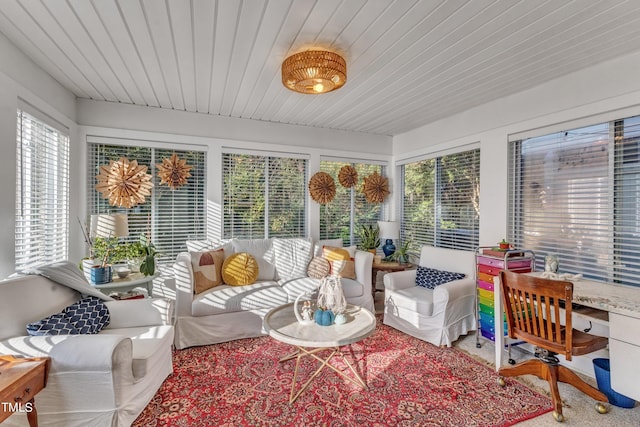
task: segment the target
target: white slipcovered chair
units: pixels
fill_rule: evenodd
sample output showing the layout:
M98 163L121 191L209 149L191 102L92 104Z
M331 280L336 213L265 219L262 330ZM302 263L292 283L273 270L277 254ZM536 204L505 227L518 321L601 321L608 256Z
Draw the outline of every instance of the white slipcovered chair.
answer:
M385 293L384 316L384 323L410 335L438 346L450 346L458 337L476 329L475 286L475 257L473 252L422 246L419 265L438 270L465 274L465 278L438 285L433 290L416 285L416 270L388 273L384 278Z

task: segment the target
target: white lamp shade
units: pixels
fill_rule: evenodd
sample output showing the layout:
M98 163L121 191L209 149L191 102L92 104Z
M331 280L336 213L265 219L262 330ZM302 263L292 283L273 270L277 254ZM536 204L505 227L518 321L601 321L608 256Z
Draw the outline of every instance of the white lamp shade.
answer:
M128 218L126 214L95 214L91 216L91 237L98 237L107 238L114 237L125 237L129 235L128 226Z
M400 226L399 222L395 221L378 221L378 225L380 232L379 234L381 238L386 239L400 239Z

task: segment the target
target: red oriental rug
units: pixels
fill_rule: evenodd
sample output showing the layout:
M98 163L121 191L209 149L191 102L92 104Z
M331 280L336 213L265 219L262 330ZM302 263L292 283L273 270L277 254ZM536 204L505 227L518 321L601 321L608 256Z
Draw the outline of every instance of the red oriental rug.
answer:
M552 410L551 400L507 377L507 387L498 386L496 372L454 348L439 348L384 325L379 320L375 333L363 341L342 349L368 385L368 389L363 389L325 368L293 404L288 402L296 359L281 363L278 359L292 352L292 347L268 337L262 337L174 351L174 371L135 422L134 426L377 426L509 426ZM307 356L302 359L297 388L315 371L319 362ZM333 358L337 366L339 358Z

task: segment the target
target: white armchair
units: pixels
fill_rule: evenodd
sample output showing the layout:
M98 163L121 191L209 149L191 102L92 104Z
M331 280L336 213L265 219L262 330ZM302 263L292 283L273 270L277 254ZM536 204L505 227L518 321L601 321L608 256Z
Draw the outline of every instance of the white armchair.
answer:
M419 265L449 272L464 273L467 277L437 286L433 290L424 287L416 286L416 270L405 271L387 274L384 278L385 293L384 324L388 325L415 337L438 346L450 346L458 337L476 329L475 304L475 258L473 252L422 246Z
M37 274L0 281L0 353L29 357L51 357L51 366L46 387L35 397L40 425L73 427L78 426L130 426L150 401L167 376L172 373L173 302L158 298L123 301L104 301L110 313L110 323L99 334L36 336L27 335L26 325L60 311L81 298L81 293ZM26 414L14 414L1 425L27 425ZM87 283L87 293L93 290Z

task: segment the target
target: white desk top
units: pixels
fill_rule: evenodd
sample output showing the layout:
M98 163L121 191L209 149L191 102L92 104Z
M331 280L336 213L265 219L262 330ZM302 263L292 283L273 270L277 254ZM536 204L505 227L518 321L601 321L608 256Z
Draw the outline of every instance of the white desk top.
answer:
M368 310L348 303L346 311L347 323L339 325L321 326L314 323L310 324L301 324L296 319L293 307L293 302L273 309L265 316L264 323L265 328L271 337L285 343L302 347L317 347L321 348L342 346L357 342L367 337L375 330L376 322L375 316Z
M582 305L595 308L609 312L640 318L640 287L592 281L587 279L581 279L579 280L569 280L574 286L573 302ZM542 272L529 273L536 276L540 276Z

